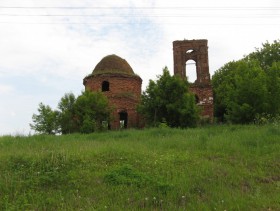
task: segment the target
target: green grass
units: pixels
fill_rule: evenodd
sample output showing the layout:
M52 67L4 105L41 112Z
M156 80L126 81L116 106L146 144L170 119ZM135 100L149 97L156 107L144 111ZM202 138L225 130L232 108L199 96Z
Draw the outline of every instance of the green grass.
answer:
M268 126L216 126L184 130L164 128L160 129L131 130L83 135L76 134L63 136L0 137L0 210L139 210L143 209L150 210L280 210L280 126Z

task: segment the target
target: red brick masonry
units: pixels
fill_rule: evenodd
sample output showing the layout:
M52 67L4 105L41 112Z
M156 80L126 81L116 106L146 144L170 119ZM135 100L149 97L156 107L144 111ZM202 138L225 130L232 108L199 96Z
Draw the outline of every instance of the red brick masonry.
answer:
M84 85L87 90L96 91L102 91L102 83L105 81L109 82L109 91L102 92L108 97L109 102L114 108L112 116L114 117L110 124L111 129L120 129L120 120L119 113L126 112L128 117L127 124L127 128L135 127L139 127L141 126L139 122L139 116L136 111L136 108L140 100L141 94L141 88L142 80L139 76L135 75L128 75L122 74L112 73L110 75L109 73L105 74L91 75L84 79Z
M202 109L201 116L205 118L209 118L210 121L213 121L214 111L213 113L214 108L213 103L213 93L209 71L208 51L207 40L203 39L201 40L190 40L174 41L173 44L174 69L174 74L179 76L184 79L186 79L186 63L189 59L195 61L196 65L196 72L197 78L195 82L190 86L190 91L194 93L197 99L197 103Z

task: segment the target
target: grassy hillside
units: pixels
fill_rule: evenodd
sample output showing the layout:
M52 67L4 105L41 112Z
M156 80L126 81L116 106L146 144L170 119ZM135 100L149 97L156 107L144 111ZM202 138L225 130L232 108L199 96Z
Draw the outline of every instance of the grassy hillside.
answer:
M156 210L280 210L280 126L220 126L183 130L166 128L162 129L149 129L141 131L132 130L84 135L13 137L0 137L0 210L137 210L141 209Z

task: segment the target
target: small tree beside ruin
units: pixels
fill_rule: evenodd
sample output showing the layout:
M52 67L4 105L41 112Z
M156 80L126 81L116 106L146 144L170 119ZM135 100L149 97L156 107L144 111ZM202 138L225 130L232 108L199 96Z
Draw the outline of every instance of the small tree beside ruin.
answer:
M60 101L58 105L58 110L53 110L50 106L39 103L38 114L33 114L32 118L33 122L30 126L34 131L40 134L64 134L80 132L81 133L91 133L102 129L102 122L106 121L109 122L111 109L109 105L108 100L101 92L84 91L81 95L76 98L72 93L68 93L63 96Z
M145 92L143 92L140 105L138 107L138 111L144 116L146 121L148 125L153 126L157 126L161 123L166 123L170 127L178 127L183 128L188 127L192 127L196 126L199 118L198 109L195 103L195 99L194 95L189 92L188 87L188 83L182 79L176 76L171 76L166 66L163 70L162 76L161 74L156 81L150 80L149 84Z

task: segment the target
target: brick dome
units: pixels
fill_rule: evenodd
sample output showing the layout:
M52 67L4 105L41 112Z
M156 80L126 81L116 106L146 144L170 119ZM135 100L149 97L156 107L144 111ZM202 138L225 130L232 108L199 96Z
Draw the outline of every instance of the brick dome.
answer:
M132 68L131 67L126 60L118 56L113 54L114 55L109 55L105 57L97 64L92 73L92 75L107 74L120 74L131 75L135 75Z
M95 67L92 73L84 78L83 83L85 87L85 90L89 90L95 92L102 92L108 99L110 106L112 106L112 113L111 111L112 118L108 124L108 128L113 129L139 127L143 127L142 120L137 112L137 105L139 104L141 96L141 91L142 79L137 75L133 71L133 70L126 60L118 56L114 55L108 55L101 60Z

